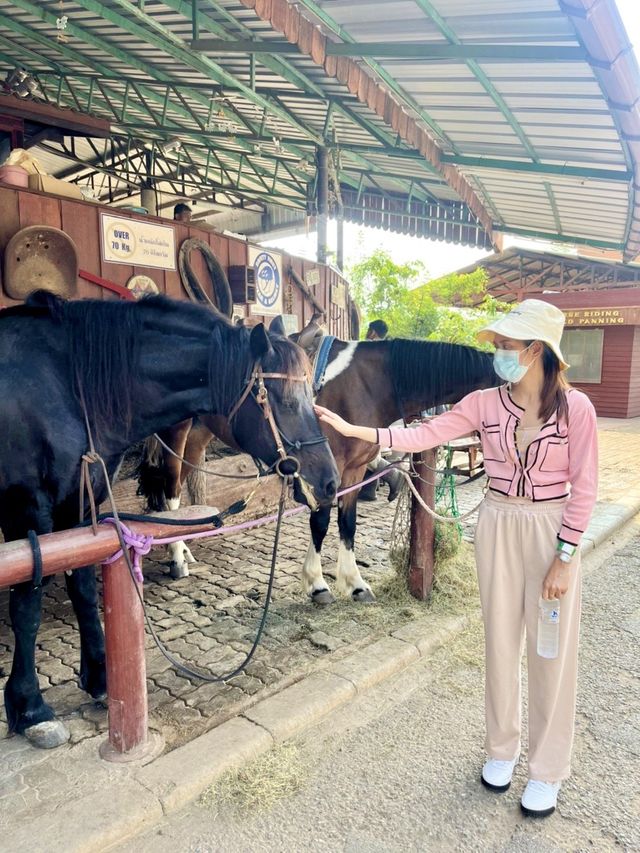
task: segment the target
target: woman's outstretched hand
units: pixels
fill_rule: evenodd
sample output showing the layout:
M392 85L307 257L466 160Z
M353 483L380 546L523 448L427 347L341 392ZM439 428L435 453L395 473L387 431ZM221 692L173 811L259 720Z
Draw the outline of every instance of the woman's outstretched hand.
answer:
M314 405L314 410L319 420L324 423L330 426L342 435L349 436L353 435L354 426L346 421L336 413L322 406Z
M334 412L322 406L315 405L314 409L317 416L320 421L330 426L339 433L350 438L354 438L371 443L376 443L378 440L378 430L370 427L357 426L348 422Z

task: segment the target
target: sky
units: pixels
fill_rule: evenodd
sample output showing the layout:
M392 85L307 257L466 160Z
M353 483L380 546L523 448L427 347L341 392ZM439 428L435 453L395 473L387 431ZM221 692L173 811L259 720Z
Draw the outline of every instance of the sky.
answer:
M431 277L435 278L472 264L488 254L482 250L414 237L395 234L378 229L361 227L345 222L344 238L346 267L369 255L377 248L385 249L397 263L419 260L423 262ZM640 61L640 0L616 0L619 11L631 42ZM281 248L292 254L312 259L316 257L316 235L312 233L270 240L265 245ZM506 237L505 248L512 245L545 247L544 243ZM329 233L329 246L334 249L336 243L335 224L330 222Z

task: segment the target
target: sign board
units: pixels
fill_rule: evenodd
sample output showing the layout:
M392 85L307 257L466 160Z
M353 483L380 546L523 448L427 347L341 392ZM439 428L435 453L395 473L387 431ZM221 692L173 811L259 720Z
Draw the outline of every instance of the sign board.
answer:
M618 308L593 308L565 310L565 326L581 328L595 326L636 325L640 325L640 307L620 307Z
M305 275L305 282L309 288L314 288L320 281L320 272L317 268L313 268L315 269L308 270Z
M336 282L331 285L331 302L335 304L344 310L347 308L346 286L344 282Z
M255 280L255 303L251 305L251 314L266 315L277 315L283 313L283 291L282 258L280 253L257 246L248 245L248 264L254 268Z
M282 314L282 319L285 330L287 336L299 332L299 325L298 316L295 314Z
M176 256L175 235L173 227L139 220L101 213L101 236L102 258L106 262L170 270L176 270Z

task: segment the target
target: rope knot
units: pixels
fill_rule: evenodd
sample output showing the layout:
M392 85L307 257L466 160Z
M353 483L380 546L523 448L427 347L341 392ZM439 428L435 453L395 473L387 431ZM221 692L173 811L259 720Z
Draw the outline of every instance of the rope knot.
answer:
M115 518L107 518L101 523L108 523L113 524L119 527L125 544L132 553L133 559L133 569L136 582L143 583L143 576L141 568L142 557L147 555L150 551L154 543L153 537L142 534L137 534L127 527L122 521L118 522ZM103 561L103 564L110 564L123 556L123 550L119 549L113 556Z

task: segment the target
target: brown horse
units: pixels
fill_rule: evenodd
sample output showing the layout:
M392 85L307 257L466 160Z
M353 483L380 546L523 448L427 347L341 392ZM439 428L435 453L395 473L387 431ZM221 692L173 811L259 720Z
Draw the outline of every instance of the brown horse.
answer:
M316 402L338 413L348 421L374 427L386 427L402 417L409 419L434 406L456 402L473 390L500 384L493 370L491 355L471 347L452 344L397 339L374 342L344 341L334 338L329 350L326 369ZM354 554L357 490L341 498L337 504L340 541L336 580L338 590L356 601L371 601L374 597L369 586L360 575ZM166 452L160 467L151 467L149 458L142 465L141 492L146 495L152 508L179 506L181 487L190 469ZM329 524L331 507L323 507L310 515L311 540L302 571L303 588L315 604L329 604L335 600L322 574L321 549ZM186 421L161 434L163 440L190 463L198 464L213 433L228 443L229 437L224 420L204 416L195 423ZM363 481L368 464L378 455L378 448L367 443L343 437L327 426L326 433L341 476L341 487L346 488ZM172 554L172 577L188 575L187 563L194 559L185 545L179 542ZM317 335L300 333L299 344L317 346ZM284 333L277 317L271 324L270 332Z

